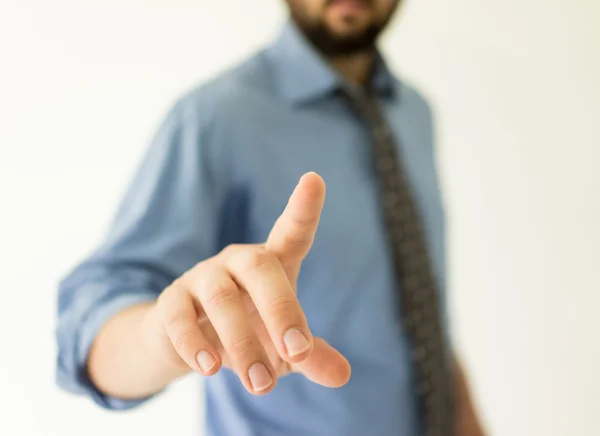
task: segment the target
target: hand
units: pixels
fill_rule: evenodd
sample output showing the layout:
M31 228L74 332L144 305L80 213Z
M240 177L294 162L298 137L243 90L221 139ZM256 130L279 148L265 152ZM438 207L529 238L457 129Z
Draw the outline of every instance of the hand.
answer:
M222 366L235 370L247 391L256 394L264 394L273 389L278 378L293 371L301 373L313 382L329 387L343 386L350 378L350 365L344 357L324 340L312 336L296 295L297 280L301 265L312 244L325 198L325 184L321 177L312 172L303 176L290 198L286 208L275 224L264 244L230 246L214 257L199 263L163 291L150 313L157 335L160 353L170 362L179 367L189 368L207 376L216 374Z

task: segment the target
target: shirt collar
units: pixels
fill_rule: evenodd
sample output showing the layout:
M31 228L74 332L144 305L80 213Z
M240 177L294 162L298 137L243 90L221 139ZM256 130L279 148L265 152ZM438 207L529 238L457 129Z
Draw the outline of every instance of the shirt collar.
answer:
M337 72L308 41L292 21L288 21L274 45L267 49L267 55L272 62L275 73L275 78L282 96L293 103L305 103L331 94L335 91L347 86L344 80ZM378 51L371 85L381 96L392 97L397 94L395 80L386 65Z

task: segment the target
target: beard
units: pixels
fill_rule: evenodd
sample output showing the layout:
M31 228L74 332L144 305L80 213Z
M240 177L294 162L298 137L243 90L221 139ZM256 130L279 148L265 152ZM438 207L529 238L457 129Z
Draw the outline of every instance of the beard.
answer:
M290 10L292 19L304 35L312 44L316 48L324 55L328 57L344 57L374 49L378 38L388 23L391 18L392 14L391 12L385 20L379 22L373 21L364 28L351 34L342 36L337 34L329 28L324 19L315 20L307 17L300 11L291 6Z

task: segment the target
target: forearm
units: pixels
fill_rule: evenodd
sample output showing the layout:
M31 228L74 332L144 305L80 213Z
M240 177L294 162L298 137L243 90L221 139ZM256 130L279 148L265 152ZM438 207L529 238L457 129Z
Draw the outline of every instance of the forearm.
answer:
M108 395L123 399L137 399L146 397L160 391L176 378L181 376L190 371L189 367L166 359L160 347L158 324L155 320L155 302L137 305L120 312L109 320L100 331L91 349L87 366L89 377L96 387L102 392Z

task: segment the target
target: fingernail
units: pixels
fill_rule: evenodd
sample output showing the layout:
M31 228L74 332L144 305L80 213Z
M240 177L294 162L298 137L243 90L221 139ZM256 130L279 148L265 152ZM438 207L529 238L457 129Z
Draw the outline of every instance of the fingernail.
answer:
M255 392L259 392L266 389L273 383L273 379L264 364L257 362L250 367L248 373L252 387Z
M291 357L295 356L304 352L310 348L310 344L308 340L302 332L296 328L292 328L287 331L284 335L283 339L287 350L288 355Z
M208 372L214 367L216 363L216 359L208 352L204 350L201 350L197 355L197 361L199 365L204 372Z

